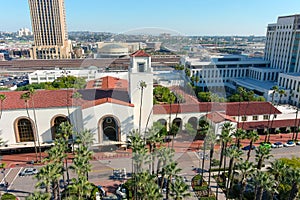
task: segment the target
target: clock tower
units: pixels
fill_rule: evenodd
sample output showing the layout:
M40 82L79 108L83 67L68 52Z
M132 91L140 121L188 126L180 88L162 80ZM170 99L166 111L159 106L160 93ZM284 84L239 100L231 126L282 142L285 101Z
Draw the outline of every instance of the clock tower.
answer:
M148 127L149 129L152 125L153 93L153 75L151 65L151 59L150 55L146 53L142 50L139 50L134 53L130 55L129 79L129 94L131 103L134 104L134 128L139 130L142 135Z

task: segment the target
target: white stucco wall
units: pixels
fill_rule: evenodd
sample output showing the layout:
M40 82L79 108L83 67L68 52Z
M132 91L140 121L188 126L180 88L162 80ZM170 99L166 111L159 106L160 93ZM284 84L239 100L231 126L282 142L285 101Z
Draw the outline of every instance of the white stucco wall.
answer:
M133 107L111 103L106 103L85 109L82 111L83 115L82 122L84 126L84 128L89 129L91 130L94 135L95 142L93 143L99 143L100 134L99 127L99 123L101 119L102 118L106 116L111 116L116 118L121 124L120 123L121 133L121 141L125 141L127 140L127 136L129 133L133 128Z
M52 140L51 125L51 121L54 117L59 115L63 116L67 116L68 112L66 107L62 107L58 108L35 109L36 115L36 119L38 126L37 132L38 132L40 142L51 142ZM17 143L15 135L15 127L14 127L16 120L22 117L27 118L27 114L26 109L18 110L7 110L3 111L2 118L0 121L0 127L1 135L0 135L3 139L8 145ZM70 115L71 124L75 125L74 126L74 130L82 130L81 115L81 110L75 107L70 107L69 109L71 114ZM34 117L33 110L29 108L29 115L34 123Z

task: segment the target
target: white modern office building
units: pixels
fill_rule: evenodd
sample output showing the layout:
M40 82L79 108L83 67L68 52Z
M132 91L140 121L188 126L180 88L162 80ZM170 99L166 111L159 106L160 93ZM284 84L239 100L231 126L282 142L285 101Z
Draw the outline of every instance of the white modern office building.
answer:
M277 23L269 24L267 28L267 37L265 51L265 59L271 62L269 67L279 69L286 73L300 72L300 54L299 56L300 50L299 46L300 36L300 15L293 15L289 16L282 16L278 17Z

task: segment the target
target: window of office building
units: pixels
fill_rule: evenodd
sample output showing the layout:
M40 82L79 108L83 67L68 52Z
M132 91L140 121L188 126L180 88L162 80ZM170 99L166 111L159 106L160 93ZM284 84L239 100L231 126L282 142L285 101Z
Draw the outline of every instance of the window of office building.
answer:
M263 118L264 120L268 120L269 119L269 115L264 115Z
M247 121L247 117L246 116L242 116L242 121Z
M253 119L254 120L258 120L258 116L253 116L252 120Z

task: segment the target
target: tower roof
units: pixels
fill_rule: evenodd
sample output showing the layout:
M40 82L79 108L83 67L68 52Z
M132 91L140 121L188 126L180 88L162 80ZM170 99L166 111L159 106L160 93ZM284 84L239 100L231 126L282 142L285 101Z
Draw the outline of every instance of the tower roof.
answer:
M139 50L130 55L132 57L151 57L150 54L145 53L145 51L143 50Z

